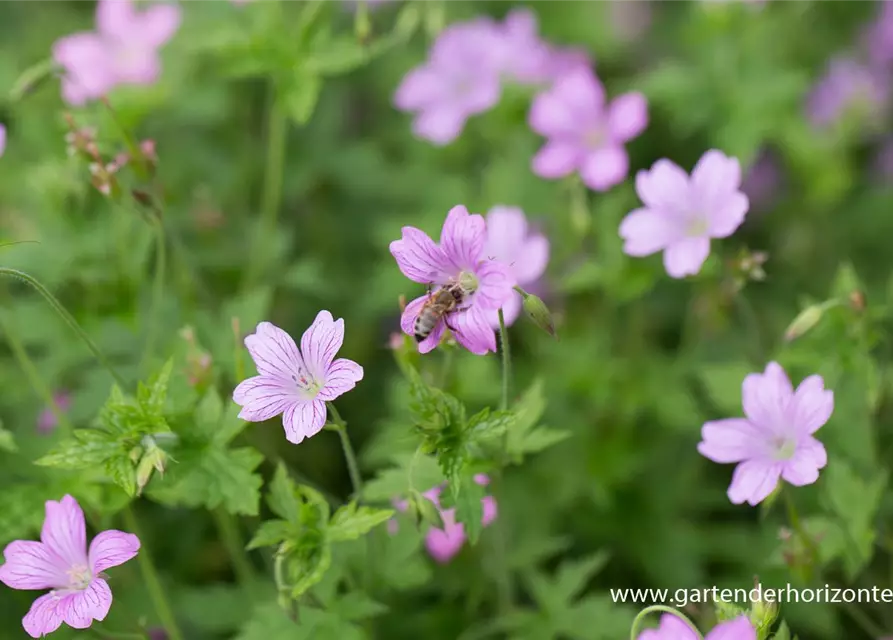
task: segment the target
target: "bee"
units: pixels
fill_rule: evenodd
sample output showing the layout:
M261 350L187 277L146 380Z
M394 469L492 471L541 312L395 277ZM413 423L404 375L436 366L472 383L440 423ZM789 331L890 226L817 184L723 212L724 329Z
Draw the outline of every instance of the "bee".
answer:
M432 293L429 286L429 296L422 306L414 324L414 337L417 342L421 342L431 335L438 323L442 320L451 331L456 331L448 322L449 315L463 309L462 305L475 290L463 284L461 280L451 281L436 291Z

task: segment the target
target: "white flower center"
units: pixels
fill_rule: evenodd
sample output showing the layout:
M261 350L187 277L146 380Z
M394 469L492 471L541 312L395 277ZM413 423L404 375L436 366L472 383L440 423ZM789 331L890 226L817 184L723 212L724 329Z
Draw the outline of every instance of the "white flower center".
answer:
M83 590L88 587L93 577L89 567L82 565L75 565L66 572L69 579L69 588L73 590Z
M300 365L291 375L292 379L301 395L308 399L312 399L316 397L322 388L323 384L319 381L306 369L304 365Z
M600 127L594 127L584 134L584 141L586 146L591 150L599 149L604 146L605 139L604 130Z
M706 236L709 230L709 225L704 215L697 214L692 217L687 228L687 236L689 237L698 238Z
M781 461L790 460L794 455L796 451L796 441L793 439L779 436L773 439L772 446L773 444L774 455L775 459Z

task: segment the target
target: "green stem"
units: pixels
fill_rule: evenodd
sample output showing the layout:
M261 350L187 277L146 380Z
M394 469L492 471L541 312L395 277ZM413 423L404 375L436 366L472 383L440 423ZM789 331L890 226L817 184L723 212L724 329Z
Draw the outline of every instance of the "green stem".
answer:
M41 397L55 417L59 425L67 430L71 430L72 426L64 412L60 408L56 402L51 391L44 382L37 369L19 338L13 329L11 323L0 313L0 328L6 335L9 346L35 392Z
M499 337L502 365L502 383L501 410L507 410L509 405L511 369L511 360L510 349L504 317L503 310L500 308L498 312L499 332Z
M234 517L219 506L212 511L213 516L220 535L230 557L235 574L239 583L246 588L251 584L253 573L252 565L245 549L245 545L238 528L238 524Z
M809 554L809 565L807 568L811 571L813 561L818 558L818 550L815 543L804 528L792 498L790 492L782 488L782 492L784 497L788 519L790 524ZM810 576L803 576L807 578Z
M667 613L675 616L684 622L689 627L699 640L702 640L703 637L695 625L683 614L677 609L663 605L652 605L640 611L633 621L630 636L630 640L637 640L639 633L639 629L646 617L652 613Z
M438 387L445 390L448 385L451 371L455 356L455 348L449 347L444 349L445 353L440 373Z
M150 312L148 323L147 336L141 363L141 368L147 365L154 349L163 299L166 265L166 241L164 227L160 216L156 211L150 218L156 234L156 261L152 297Z
M281 206L283 177L288 127L288 116L280 106L275 93L271 93L268 121L267 142L266 169L260 209L260 219L253 249L243 283L243 290L252 286L256 278L263 273L267 257L270 253L269 242L275 235L277 219Z
M25 272L5 267L0 267L0 274L20 280L30 285L47 301L54 310L69 326L87 346L91 352L97 359L109 372L119 386L124 390L127 386L123 379L112 366L89 336L59 301L37 280Z
M888 633L871 619L868 615L853 604L844 602L842 607L863 631L869 636L873 638L882 638L889 635Z
M137 557L144 580L155 609L170 640L183 640L183 636L180 631L166 597L155 567L147 548L143 545ZM135 535L142 540L145 540L140 533L137 521L131 505L127 504L123 511L125 526Z
M338 433L340 438L351 481L355 495L358 500L361 497L362 489L362 481L355 453L353 448L346 428L346 424L333 404L326 403L331 414L335 429Z

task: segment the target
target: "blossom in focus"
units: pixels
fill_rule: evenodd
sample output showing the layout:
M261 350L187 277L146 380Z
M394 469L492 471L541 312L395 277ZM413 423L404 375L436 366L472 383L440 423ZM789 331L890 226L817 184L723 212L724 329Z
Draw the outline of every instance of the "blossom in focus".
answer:
M427 499L433 503L440 514L444 528L431 527L426 534L425 541L426 548L433 559L440 563L447 563L461 550L467 538L463 524L457 522L455 518L455 508L442 509L439 499L443 486L437 486L421 494ZM481 501L483 513L481 522L484 527L489 526L495 519L497 515L497 506L494 496L484 496ZM477 474L474 479L477 484L484 486L489 483L489 478L484 474ZM406 511L408 505L406 501L395 501L394 506L401 511ZM396 530L396 521L391 520L394 524L389 523L388 528L392 535Z
M702 428L702 439L697 450L710 460L720 463L737 463L728 492L729 499L735 504L748 503L755 506L773 492L780 478L793 485L800 486L814 483L827 462L825 447L812 435L829 420L834 408L833 392L825 389L823 379L817 375L809 376L794 390L788 377L779 364L771 361L762 374L756 373L746 376L742 386L742 401L745 417L706 422Z
M624 241L624 252L631 256L640 257L663 251L665 268L670 276L678 278L698 273L709 254L711 238L729 237L742 223L749 208L748 198L740 191L741 179L740 165L737 159L728 157L718 150L710 150L703 155L689 176L676 164L666 159L658 160L649 171L640 171L636 177L636 191L645 206L629 213L620 224L619 232Z
M135 556L140 548L140 542L136 535L116 530L109 530L98 533L87 549L84 513L73 496L65 495L60 502L46 501L46 514L39 541L16 540L8 544L4 550L4 563L0 568L0 582L14 589L50 591L36 599L22 621L24 629L33 638L38 638L57 630L63 622L75 629L89 628L94 620L104 621L112 602L112 594L103 572L108 568L122 564Z
M661 616L659 628L651 630L646 630L639 635L637 640L698 640L701 636L680 618L672 614L665 614ZM756 630L746 616L741 616L733 620L721 623L712 629L703 640L757 640Z
M403 227L401 239L390 243L390 250L403 274L414 282L435 287L458 282L472 291L458 309L449 314L449 320L440 319L430 334L418 344L420 353L428 353L436 347L449 323L458 343L473 353L480 355L496 350L495 334L490 322L491 315L511 299L515 282L508 266L496 260L490 260L485 251L487 235L486 223L482 215L469 213L465 206L457 205L450 210L442 228L439 245L426 234L415 227ZM429 297L427 293L408 303L401 316L401 328L407 335L414 335L415 321Z
M179 27L181 16L180 8L171 4L156 4L138 13L130 0L98 0L96 19L96 31L75 33L57 40L53 46L53 58L65 71L62 83L63 98L69 104L79 106L90 100L102 97L119 84L147 85L155 82L160 72L159 48L169 41Z
M47 434L53 431L58 425L58 420L55 413L47 406L40 413L37 420L37 431L43 434ZM71 397L66 391L61 391L53 394L53 401L60 411L64 413L69 410L71 403Z
M488 257L507 265L511 271L516 284L524 288L537 282L545 272L549 257L549 243L545 236L539 233L529 231L527 220L522 210L516 207L497 206L490 209L486 217L487 238L484 253ZM519 315L522 304L522 299L519 293L513 291L510 297L502 307L506 326L511 325ZM497 315L493 314L492 322L494 327L498 327Z
M604 88L598 78L587 68L576 67L557 80L552 87L535 98L529 114L529 124L535 132L546 137L548 141L532 159L533 172L542 178L556 179L578 172L586 186L597 191L605 191L623 181L628 172L629 162L624 144L642 133L648 122L646 97L639 93L626 93L607 103Z
M878 119L889 98L889 83L884 74L868 66L853 58L845 57L838 57L831 60L825 74L814 87L807 99L806 109L809 120L817 128L825 128L836 124L845 117L852 116L861 120L866 119L871 122Z
M246 337L244 341L257 367L259 375L241 382L233 392L233 400L242 407L238 417L251 422L261 422L282 414L287 441L297 444L318 433L326 422L326 402L331 401L354 388L363 377L363 368L351 360L335 357L343 342L344 334L344 319L334 320L330 311L319 311L313 323L302 335L300 350L289 334L269 322L260 322L255 333Z

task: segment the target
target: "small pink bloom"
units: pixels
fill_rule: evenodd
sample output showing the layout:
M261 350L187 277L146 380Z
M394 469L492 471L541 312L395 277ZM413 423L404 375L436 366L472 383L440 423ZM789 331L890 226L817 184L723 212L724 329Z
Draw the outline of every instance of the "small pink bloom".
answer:
M646 98L640 93L626 93L607 103L604 88L598 78L588 68L577 66L556 81L552 87L535 98L529 114L529 124L535 132L549 139L533 159L532 167L535 174L546 179L558 179L578 171L585 185L596 191L606 191L624 180L628 173L629 163L624 144L641 134L647 126L648 119Z
M817 375L808 376L795 390L780 364L771 361L762 374L756 373L746 376L742 386L742 399L745 418L733 418L708 422L703 425L698 451L710 460L720 463L738 463L727 494L734 504L748 503L755 506L772 493L780 478L797 487L814 483L827 462L825 447L812 435L829 420L834 408L833 392L825 389L823 379Z
M363 368L352 360L334 358L344 341L344 319L334 320L330 312L324 310L319 312L313 323L302 336L300 350L289 334L268 322L260 322L255 333L245 337L245 343L257 367L259 375L241 382L233 392L233 400L242 407L239 417L247 421L261 422L282 414L287 441L295 444L318 433L326 422L326 402L331 401L354 388L363 377Z
M497 41L500 48L500 62L501 72L507 79L522 84L538 84L549 83L577 67L588 67L592 63L586 51L573 49L559 49L542 40L538 33L537 15L529 9L514 9L506 17L501 27L502 37Z
M873 124L880 120L888 104L890 93L890 84L885 72L865 64L855 58L847 57L836 57L829 62L824 76L820 79L807 97L806 110L808 118L815 128L822 129L835 125L845 117L857 116Z
M55 414L49 407L45 407L41 412L37 420L37 432L45 434L52 432L58 425L58 421ZM65 412L69 410L71 403L71 397L67 392L61 391L54 394L53 398L56 405L60 411Z
M140 542L135 535L115 530L103 531L96 536L87 550L84 514L74 497L66 494L60 502L46 501L46 515L39 542L18 540L7 545L4 551L5 562L0 568L0 582L14 589L31 590L51 589L49 593L37 598L23 620L23 628L33 638L39 638L58 629L63 622L75 629L89 628L94 620L104 621L111 605L112 595L104 571L111 567L120 565L134 557L139 552Z
M698 640L699 636L690 626L677 616L670 614L664 614L660 621L660 626L656 629L643 631L636 640ZM733 620L719 624L708 633L704 640L757 640L756 630L746 616L741 616Z
M710 253L710 238L727 238L741 225L749 207L749 200L741 191L741 169L737 159L728 157L716 149L703 154L689 177L678 165L666 159L658 160L649 171L640 171L636 177L636 191L645 206L629 213L621 223L619 232L624 241L624 253L640 258L663 250L665 267L670 277L679 278L698 273Z
M449 319L439 321L430 335L419 342L419 352L426 353L436 348L449 322L458 343L473 353L480 355L496 350L495 334L490 323L490 316L512 297L514 281L509 268L501 262L489 259L485 251L487 232L485 219L479 214L470 214L465 206L459 205L451 209L444 223L439 245L419 229L407 226L402 228L402 239L390 243L390 250L403 274L416 283L444 286L451 282L470 282L473 291L459 309L450 314ZM415 321L429 296L425 294L408 303L401 317L401 328L407 335L414 335Z
M0 157L5 153L7 133L5 125L0 124Z
M156 4L139 13L135 10L130 0L98 0L96 19L97 31L77 33L58 39L53 47L53 57L65 70L62 86L63 99L71 105L78 106L107 94L111 89L120 84L148 85L155 82L160 72L158 49L170 39L179 27L181 16L179 7L171 4Z

